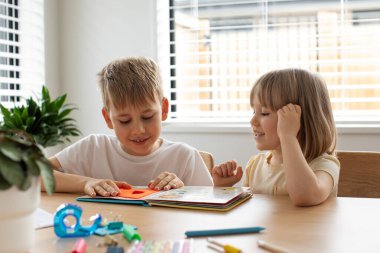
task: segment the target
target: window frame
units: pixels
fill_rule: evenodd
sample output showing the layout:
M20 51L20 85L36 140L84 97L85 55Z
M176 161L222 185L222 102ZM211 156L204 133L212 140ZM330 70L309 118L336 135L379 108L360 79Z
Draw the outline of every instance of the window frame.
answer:
M158 0L156 3L157 15L156 19L157 33L157 57L161 70L162 78L164 86L164 93L171 103L169 90L170 86L170 60L168 56L170 53L170 37L169 22L170 24L169 15L170 11L168 1L164 0ZM163 124L164 126L164 131L172 133L198 133L202 132L211 133L251 133L249 122L229 122L228 120L215 122L211 120L193 121L183 121L169 117ZM338 134L375 134L380 133L380 119L363 120L359 122L356 122L349 119L336 119L335 121L338 132ZM170 2L174 0L169 0Z

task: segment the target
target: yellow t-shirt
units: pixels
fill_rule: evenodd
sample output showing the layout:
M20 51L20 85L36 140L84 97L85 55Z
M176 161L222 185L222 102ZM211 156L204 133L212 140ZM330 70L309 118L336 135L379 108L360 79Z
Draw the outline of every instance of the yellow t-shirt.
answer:
M243 186L249 186L254 193L270 194L275 195L288 195L284 173L283 165L269 165L268 160L271 156L270 152L259 154L251 158L248 163L243 178ZM332 177L333 181L333 189L330 196L337 196L338 183L340 166L338 159L331 155L325 154L316 158L309 163L309 165L313 171L324 171Z

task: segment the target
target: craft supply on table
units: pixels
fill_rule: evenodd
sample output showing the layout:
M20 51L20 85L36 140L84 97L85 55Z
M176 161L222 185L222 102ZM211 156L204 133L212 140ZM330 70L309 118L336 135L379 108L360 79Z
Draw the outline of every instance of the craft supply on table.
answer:
M259 247L274 253L291 253L288 250L279 246L262 240L258 240L257 243Z
M54 226L54 221L53 223L54 218L53 214L50 213L40 208L37 208L33 214L33 218L34 226L35 229L39 229L49 227Z
M93 220L93 224L90 226L82 226L80 223L82 213L82 209L80 206L73 204L67 203L59 206L56 211L54 215L54 230L57 236L62 237L79 237L88 236L94 233L96 229L100 226L102 219L101 215L97 214L91 217L91 220ZM73 216L75 219L75 224L68 226L66 225L65 220L69 216Z
M110 235L106 235L104 238L104 245L107 246L117 246L118 244L118 240L114 237Z
M228 244L223 244L216 241L211 238L208 238L207 241L209 242L208 247L218 252L225 253L241 253L242 251L236 247Z
M122 233L124 226L124 224L123 222L119 221L112 221L107 224L107 225L100 227L95 230L94 234L101 236L117 234L118 233ZM127 224L125 224L126 225L130 226L135 230L137 230L137 227L133 225Z
M113 246L109 246L108 248L107 246L107 250L106 253L124 253L124 248L122 247Z
M185 234L188 237L197 237L208 236L227 235L236 234L253 233L257 233L265 229L264 227L243 227L241 228L235 228L223 229L203 230L186 231Z
M114 246L118 246L119 243L117 239L114 237L110 235L108 235L104 236L104 238L103 243L97 243L96 246L99 247L105 247Z
M124 224L123 229L122 231L124 236L128 241L132 241L136 240L141 241L141 237L139 233L136 231L135 227L130 225Z
M86 252L86 248L87 248L86 242L83 238L79 238L76 242L71 253L82 253Z
M190 253L194 252L193 241L193 239L186 239L182 240L178 240L176 241L169 240L147 241L139 241L135 240L127 249L126 253L140 253L144 252L165 253Z
M107 228L111 230L119 229L123 228L123 222L119 221L111 221L107 224Z

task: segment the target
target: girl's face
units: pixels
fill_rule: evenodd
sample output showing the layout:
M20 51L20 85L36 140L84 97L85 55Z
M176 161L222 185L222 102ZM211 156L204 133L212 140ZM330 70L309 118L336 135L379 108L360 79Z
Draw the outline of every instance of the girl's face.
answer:
M256 96L253 102L253 115L250 121L256 143L257 150L276 150L280 151L280 140L277 133L277 123L278 119L277 112L271 110L271 109L264 107L260 104L259 100Z
M134 107L128 106L125 108L118 110L111 105L108 111L103 109L102 113L109 128L114 129L116 135L122 146L123 150L132 155L139 156L145 156L152 153L159 148L160 144L161 122L166 119L168 110L168 103L166 97L162 102L157 99L154 101L148 102L142 107Z

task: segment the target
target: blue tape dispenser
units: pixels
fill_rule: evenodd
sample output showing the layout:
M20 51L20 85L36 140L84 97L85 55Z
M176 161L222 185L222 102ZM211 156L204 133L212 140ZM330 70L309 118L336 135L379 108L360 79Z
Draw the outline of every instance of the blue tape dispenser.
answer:
M81 226L80 220L82 213L82 208L74 204L66 203L59 206L56 211L54 217L54 231L58 237L79 237L88 236L94 233L95 230L100 226L102 219L101 215L97 214L91 217L94 221L91 226ZM71 226L67 226L64 221L67 216L73 216L77 222Z

